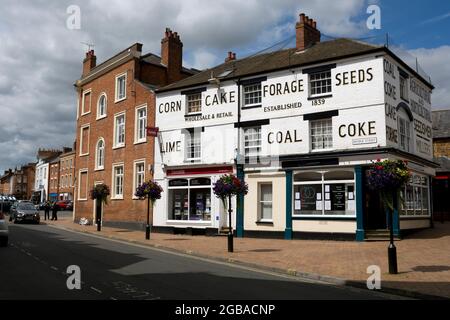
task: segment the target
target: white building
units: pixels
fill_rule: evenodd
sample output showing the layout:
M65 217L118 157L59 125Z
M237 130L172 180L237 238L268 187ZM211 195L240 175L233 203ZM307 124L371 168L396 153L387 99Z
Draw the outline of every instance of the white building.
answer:
M168 229L189 228L214 232L227 225L226 213L220 202L212 193L212 184L224 173L234 172L245 179L249 186L249 195L238 200L236 221L237 235L283 237L289 239L315 236L364 240L368 231L388 228L379 195L366 188L365 169L377 159L406 159L413 178L403 192L405 205L397 204L394 222L395 233L429 227L431 222L430 179L435 173L436 164L432 162L431 103L432 85L387 48L346 39L320 42L320 33L316 28L316 22L301 15L297 29L297 47L236 60L230 55L225 63L159 90L156 102L156 124L160 133L155 149L155 179L163 185L164 192L154 211L154 226Z
M33 201L38 202L43 202L49 200L49 165L52 160L58 157L61 151L53 150L39 150L37 156L38 161L36 165L35 177L34 186Z

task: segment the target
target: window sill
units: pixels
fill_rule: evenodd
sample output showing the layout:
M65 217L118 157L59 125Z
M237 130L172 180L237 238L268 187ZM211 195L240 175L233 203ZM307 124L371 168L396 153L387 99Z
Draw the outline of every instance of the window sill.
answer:
M258 225L269 226L274 226L274 225L273 221L260 221L262 220L254 222Z
M121 197L113 197L109 199L113 201L120 200L124 200L123 196Z
M122 149L120 148L125 148L125 143L124 145L114 146L112 148L113 150Z
M104 119L108 116L106 115L102 115L104 116L100 116L96 118L97 121L100 120Z
M142 144L147 142L147 140L143 140L139 141L136 141L135 140L134 145L137 145Z
M311 153L315 153L326 152L330 152L336 150L333 148L328 148L326 149L319 149L311 150Z
M126 95L124 98L117 99L113 102L115 103L118 103L123 101L126 100Z
M76 201L87 201L87 199L79 199Z
M95 168L94 171L104 171L105 170L104 167L98 167L100 168Z
M80 157L88 156L89 154L90 153L87 153L83 154L79 154Z
M331 94L326 94L328 95L312 96L308 97L307 101L308 100L309 101L320 99L324 99L331 98L334 96Z
M263 106L260 104L258 105L243 106L242 105L241 110L253 109L257 108L261 108Z
M91 113L91 111L87 111L89 112L82 113L81 116L83 116L87 115Z
M198 112L196 113L189 113L184 115L185 119L186 117L197 116L201 116L202 114L202 112Z
M185 158L184 163L201 163L201 159L186 159Z

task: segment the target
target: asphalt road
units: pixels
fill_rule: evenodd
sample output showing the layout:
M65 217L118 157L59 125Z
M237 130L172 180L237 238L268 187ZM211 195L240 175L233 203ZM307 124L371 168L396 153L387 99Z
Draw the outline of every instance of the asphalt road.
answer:
M200 299L265 300L330 299L387 299L396 297L363 290L332 286L320 283L299 280L293 277L278 275L168 252L58 229L42 225L10 225L10 245L6 248L0 248L0 299L139 299ZM66 283L69 276L66 271L69 265L78 265L81 271L81 290L68 290Z

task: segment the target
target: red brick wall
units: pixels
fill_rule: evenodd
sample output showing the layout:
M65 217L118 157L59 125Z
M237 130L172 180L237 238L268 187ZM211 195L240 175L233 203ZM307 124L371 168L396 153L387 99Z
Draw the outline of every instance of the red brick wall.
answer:
M93 219L94 215L93 202L89 197L89 190L93 187L95 182L102 182L108 185L112 192L112 176L113 164L124 163L124 193L123 200L116 200L108 199L108 205L104 205L104 221L128 221L143 222L146 218L146 202L133 199L133 171L134 161L138 159L145 159L146 165L146 180L152 178L148 168L153 162L153 138L147 138L147 143L134 144L135 120L136 107L147 103L147 126L154 126L154 110L155 98L153 94L134 80L135 61L130 61L85 85L83 89L91 89L92 103L92 113L79 117L77 124L77 141L80 141L80 128L86 124L90 124L88 156L79 156L79 144L77 142L75 175L78 179L80 169L88 169L87 182L88 187L87 194L88 200L78 200L78 193L77 188L80 183L76 183L75 198L75 219L77 220L82 217ZM125 133L125 147L113 150L114 115L124 111L126 116ZM127 72L126 100L115 103L115 76L123 72ZM95 170L95 158L97 141L101 138L105 140L105 162L103 170ZM104 91L107 96L107 117L96 121L97 103L98 97ZM82 197L85 196L86 189L82 191Z

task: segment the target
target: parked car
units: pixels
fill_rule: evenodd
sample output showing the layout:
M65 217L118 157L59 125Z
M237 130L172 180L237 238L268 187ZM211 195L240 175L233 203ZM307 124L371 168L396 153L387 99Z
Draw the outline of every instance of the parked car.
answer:
M0 247L6 247L8 244L8 239L9 235L8 226L5 220L5 217L3 212L0 212Z
M72 201L68 200L63 200L56 202L56 203L60 210L71 210L73 209L73 205Z
M45 207L47 202L42 202L37 205L39 210L45 210Z
M10 217L10 219L14 221L14 223L23 222L31 222L39 224L40 223L40 219L39 210L30 202L19 202L14 204L11 208Z

